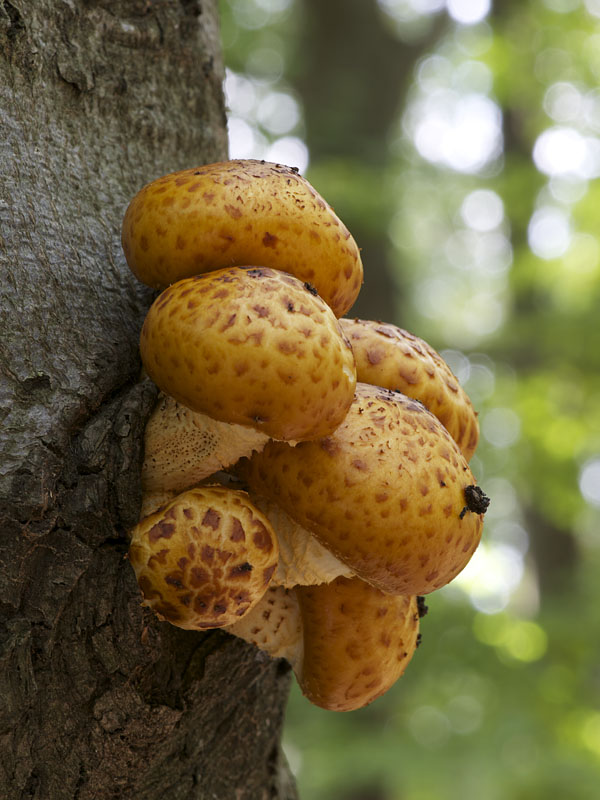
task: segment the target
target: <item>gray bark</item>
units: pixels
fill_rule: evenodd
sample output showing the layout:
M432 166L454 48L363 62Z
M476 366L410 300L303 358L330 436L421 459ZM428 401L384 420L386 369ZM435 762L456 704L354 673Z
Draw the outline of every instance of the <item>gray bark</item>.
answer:
M145 182L170 171L226 157L225 121L215 0L0 0L0 645L0 797L48 800L106 798L291 798L295 794L278 745L289 680L288 668L221 632L201 633L178 631L141 608L136 580L126 558L128 529L137 519L140 501L139 474L143 428L155 398L154 386L139 380L138 333L153 295L129 274L120 246L120 223L128 201Z

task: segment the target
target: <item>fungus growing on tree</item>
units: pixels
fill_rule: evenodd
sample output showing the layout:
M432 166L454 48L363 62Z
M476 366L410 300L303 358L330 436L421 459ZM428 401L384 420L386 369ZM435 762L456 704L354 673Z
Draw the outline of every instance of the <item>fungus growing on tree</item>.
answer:
M153 609L160 617L181 628L199 630L229 625L248 611L263 597L278 563L278 546L277 537L266 517L252 504L244 492L213 486L191 489L177 496L141 520L131 533L129 559L134 569L146 605Z
M140 351L146 371L159 388L185 406L217 420L250 426L276 439L299 440L319 437L333 431L344 418L351 403L356 382L356 372L352 351L331 310L321 298L312 294L297 278L274 269L234 267L215 271L179 281L162 292L148 312L141 332Z
M163 288L182 279L225 267L253 264L284 271L313 286L338 317L345 315L356 300L363 281L363 271L359 249L347 228L317 191L293 168L278 164L253 160L233 160L188 169L159 178L141 189L128 206L123 223L122 243L128 264L139 280L155 288Z
M476 482L460 449L438 419L421 404L398 392L358 383L353 404L342 424L329 436L292 447L286 443L272 441L236 468L252 490L273 500L361 578L386 592L397 594L425 594L446 585L466 566L481 538L483 514L460 515L466 503L465 490Z
M148 185L131 201L123 223L123 245L129 265L141 281L164 290L149 310L139 342L143 364L162 393L146 428L142 486L144 494L140 521L131 533L130 557L146 604L168 623L190 629L222 628L291 663L304 694L320 707L341 711L359 708L384 693L402 674L418 645L422 595L444 586L463 569L478 545L488 499L477 485L467 463L478 441L477 417L468 398L440 356L423 341L392 325L340 318L352 305L362 282L362 267L355 241L325 202L294 169L255 161L234 161L173 173Z
M468 396L442 357L425 341L397 326L377 321L357 319L341 319L340 323L351 344L355 359L358 381L398 391L420 402L439 419L457 443L468 462L477 447L479 435L477 415Z

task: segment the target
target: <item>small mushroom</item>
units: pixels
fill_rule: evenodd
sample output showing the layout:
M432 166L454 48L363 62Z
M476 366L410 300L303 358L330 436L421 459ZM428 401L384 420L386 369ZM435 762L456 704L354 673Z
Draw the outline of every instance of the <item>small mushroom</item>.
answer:
M181 628L201 630L226 626L243 616L262 598L276 569L278 558L277 538L268 520L250 501L246 493L222 487L205 487L191 489L178 495L142 519L131 533L129 559L134 569L146 605L156 612L159 617Z
M161 390L188 408L217 420L252 427L275 439L292 440L312 439L332 432L344 418L351 403L356 381L354 359L351 348L327 304L291 275L267 268L236 268L207 273L173 284L160 295L149 310L143 326L140 343L141 357L147 372Z
M387 595L360 579L341 577L330 583L296 589L303 629L303 652L302 667L296 673L300 687L309 700L321 708L338 711L351 711L369 704L386 692L404 672L417 647L419 628L419 616L416 597Z
M226 628L229 632L250 642L274 657L285 657L292 666L301 689L310 701L321 708L337 711L352 711L367 705L386 692L403 673L417 648L419 632L419 610L417 597L388 595L357 578L340 577L332 582L289 590L279 586L271 586L261 601L240 621Z
M331 581L340 576L353 577L352 569L338 559L308 531L297 523L274 502L256 495L249 495L249 499L255 507L265 515L276 534L278 546L278 563L271 582L284 588L293 588L299 585L313 585ZM178 492L154 490L143 492L140 519L152 514L175 498ZM212 485L216 481L221 485L233 488L239 487L240 483L224 472L210 477Z
M483 514L470 511L462 513L467 504L464 492L476 483L462 452L439 420L420 403L395 392L359 382L353 404L341 425L329 436L291 446L283 442L269 442L263 451L241 461L236 469L253 492L272 499L362 579L391 594L425 594L448 583L465 567L478 545L483 527Z
M340 324L352 347L355 358L358 381L398 391L423 403L443 424L457 443L468 462L475 451L479 436L479 427L476 413L468 396L442 357L425 341L403 329L391 324L361 319L341 319Z
M309 282L339 318L348 312L359 292L364 277L359 249L350 233L331 208L309 183L294 168L257 160L234 160L188 169L161 177L141 189L131 202L125 214L122 230L122 245L129 266L140 281L155 288L163 288L182 279L224 267L256 264L294 274L301 282Z

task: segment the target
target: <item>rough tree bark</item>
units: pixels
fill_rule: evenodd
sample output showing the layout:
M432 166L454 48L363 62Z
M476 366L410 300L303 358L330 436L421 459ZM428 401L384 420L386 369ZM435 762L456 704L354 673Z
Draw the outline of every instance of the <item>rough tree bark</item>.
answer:
M120 222L129 198L147 181L166 172L226 156L226 138L215 0L0 0L0 623L0 797L48 800L106 798L292 798L295 793L278 745L289 680L288 669L224 633L180 632L143 611L133 573L126 560L126 531L136 520L140 502L139 471L143 426L156 394L151 385L139 381L138 332L152 294L137 284L126 268L119 241Z

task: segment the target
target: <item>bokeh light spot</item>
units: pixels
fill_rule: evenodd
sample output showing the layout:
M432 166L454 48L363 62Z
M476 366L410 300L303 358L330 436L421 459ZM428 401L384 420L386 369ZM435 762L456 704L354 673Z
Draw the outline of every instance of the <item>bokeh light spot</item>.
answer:
M562 256L568 250L571 240L571 231L568 216L561 209L548 206L539 209L532 215L528 228L528 241L532 252L540 258L548 260Z
M470 25L476 24L484 19L490 11L491 4L491 0L447 0L447 6L448 12L453 19L461 24Z
M582 495L587 502L594 506L600 507L600 458L596 458L584 464L579 477L579 487Z
M301 173L305 172L309 163L309 152L305 143L297 137L289 136L285 136L276 140L268 147L264 156L266 160L273 162L281 163L288 166L297 167Z
M521 422L519 417L512 408L496 407L486 412L481 425L484 437L494 446L499 448L503 448L511 446L519 440L521 431Z
M504 218L504 208L502 200L497 193L486 189L480 189L472 192L467 195L464 200L461 207L461 215L465 223L474 230L480 232L488 232L498 227L502 222Z

